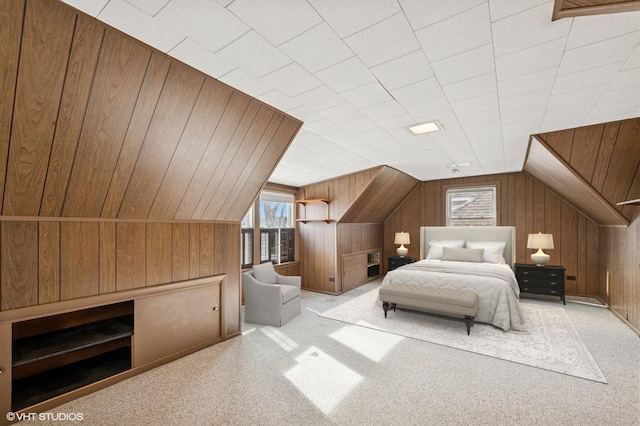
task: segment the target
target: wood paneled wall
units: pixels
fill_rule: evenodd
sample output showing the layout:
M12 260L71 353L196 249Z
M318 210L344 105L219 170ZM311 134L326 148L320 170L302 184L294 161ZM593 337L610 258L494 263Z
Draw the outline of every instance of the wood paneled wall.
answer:
M221 274L226 274L228 284L227 305L229 334L240 332L240 312L239 295L240 281L239 264L240 250L238 242L239 224L218 223L69 221L3 220L0 224L0 310L4 311L79 298Z
M397 247L393 242L394 233L402 230L410 233L412 242L409 246L409 256L420 258L419 226L444 226L446 222L446 189L451 186L492 184L497 186L497 205L498 225L516 227L516 261L522 263L532 263L530 258L531 250L526 248L527 234L540 232L553 234L555 249L547 251L551 258L550 263L565 266L567 276L573 276L577 279L565 281L567 293L574 294L602 296L598 280L598 229L597 225L525 172L503 174L422 182L387 220L384 225L384 245L383 270L387 271L386 257L395 252Z
M632 219L636 209L634 205L617 206L618 202L640 198L640 118L625 120L536 135L536 137L543 141L614 208L618 210L628 221Z
M219 274L227 274L227 336L240 332L240 220L265 183L302 123L157 51L56 0L10 0L0 8L0 196L0 309L7 310Z
M13 0L0 13L2 33L0 88L3 98L0 102L0 166L0 199L4 216L32 216L183 220L240 221L300 127L300 122L173 59L55 0Z
M628 228L622 227L599 227L600 253L600 265L599 270L600 282L604 284L603 299L609 303L610 309L634 327L636 332L640 334L640 208L636 208L635 215L631 224Z
M417 180L390 167L382 166L300 188L298 199L328 198L332 200L329 206L330 218L338 222L325 223L321 222L310 222L299 225L301 273L304 287L313 290L331 293L342 293L342 255L372 249L382 249L382 223L399 202L418 184ZM299 207L298 217L315 218L325 218L327 213L324 205L318 203Z

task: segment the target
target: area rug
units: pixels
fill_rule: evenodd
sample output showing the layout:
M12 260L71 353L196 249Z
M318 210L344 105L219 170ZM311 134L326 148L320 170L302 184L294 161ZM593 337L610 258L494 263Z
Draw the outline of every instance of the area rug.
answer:
M319 315L326 318L429 342L561 373L602 383L607 383L606 379L575 329L561 304L552 304L542 301L520 301L520 306L526 321L526 331L504 331L491 325L475 322L471 330L471 334L467 335L464 323L461 319L450 318L401 309L390 311L385 320L377 288L326 311Z

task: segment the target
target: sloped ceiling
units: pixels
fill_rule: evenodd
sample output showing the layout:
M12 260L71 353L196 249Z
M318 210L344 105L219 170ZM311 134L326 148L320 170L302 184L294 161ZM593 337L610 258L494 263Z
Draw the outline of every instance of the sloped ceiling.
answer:
M12 0L4 3L0 13L0 94L0 196L2 215L138 219L239 221L273 170L300 127L301 122L115 30L55 0Z
M558 19L579 16L636 11L640 10L640 0L555 0L553 19Z
M524 169L572 204L597 223L603 225L628 225L633 219L636 205L617 205L622 201L640 199L640 119L626 120L536 135L532 141Z
M369 1L279 0L63 0L73 6L202 71L305 122L269 181L298 187L385 164L423 181L453 177L449 164L469 162L456 176L473 176L522 170L530 135L640 116L640 11L551 20L555 2L547 0L373 0ZM415 137L406 128L413 123L439 119L445 130Z

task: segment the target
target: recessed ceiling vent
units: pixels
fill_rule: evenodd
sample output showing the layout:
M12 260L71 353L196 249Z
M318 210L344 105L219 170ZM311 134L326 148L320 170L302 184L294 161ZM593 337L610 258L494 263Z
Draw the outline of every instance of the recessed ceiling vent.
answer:
M460 168L463 167L468 167L471 165L467 162L462 162L464 163L460 163L448 164L447 167L450 168L452 173L455 174L460 173Z

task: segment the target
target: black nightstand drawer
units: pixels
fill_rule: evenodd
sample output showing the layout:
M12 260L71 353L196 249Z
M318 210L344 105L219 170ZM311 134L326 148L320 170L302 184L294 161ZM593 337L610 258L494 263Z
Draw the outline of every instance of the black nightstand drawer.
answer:
M559 296L565 304L565 268L561 266L541 266L525 264L515 264L515 273L520 289L521 293L530 293L544 295Z
M388 271L391 271L399 267L407 264L416 262L416 258L412 257L404 256L406 257L393 256L389 256L388 259Z

